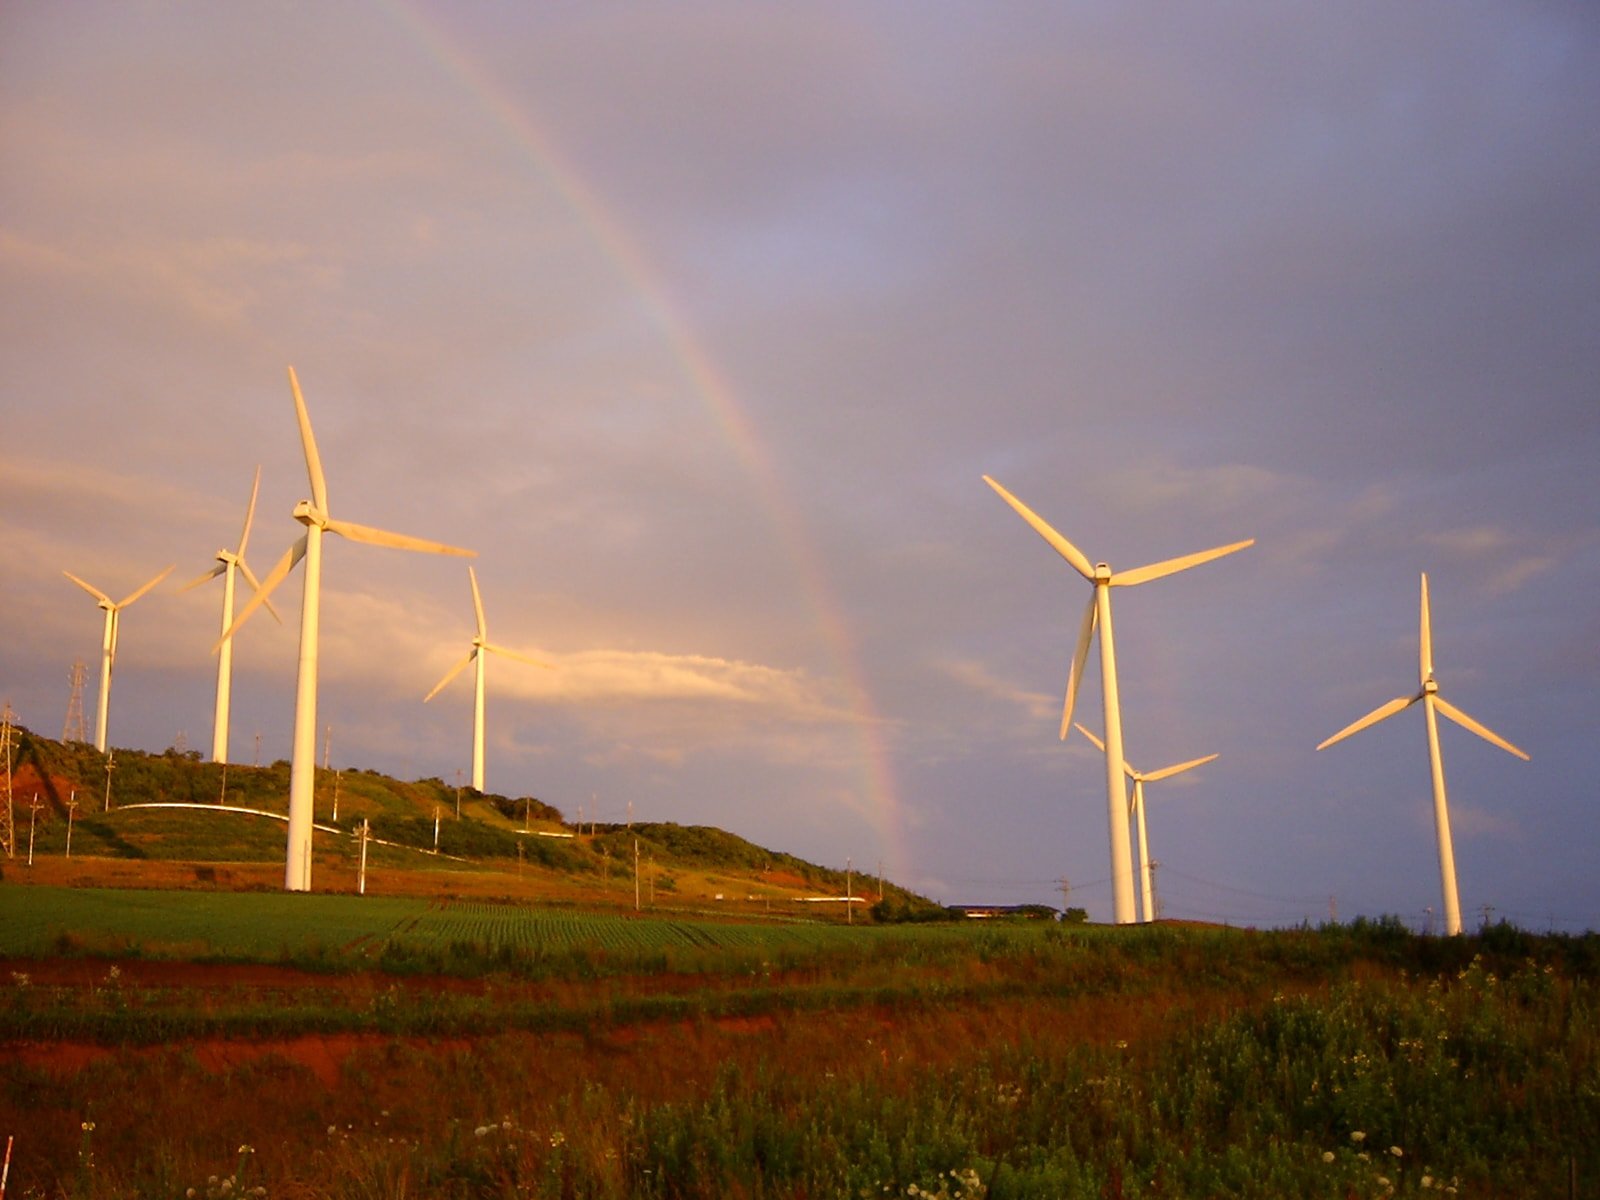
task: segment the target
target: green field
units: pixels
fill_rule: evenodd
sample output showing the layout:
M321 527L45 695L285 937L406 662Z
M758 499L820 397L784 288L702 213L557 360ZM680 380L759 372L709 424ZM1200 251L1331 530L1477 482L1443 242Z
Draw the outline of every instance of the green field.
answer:
M661 952L694 951L779 955L851 947L882 940L951 943L958 937L952 928L891 929L789 921L690 919L465 900L284 893L241 893L29 886L0 888L0 955L25 957L51 953L61 948L216 961L293 962L315 957L326 965L364 966L376 956L474 951L489 961L575 951L610 953L627 960Z
M0 885L0 952L11 960L0 986L0 1133L17 1131L12 1193L30 1200L120 1200L144 1197L420 1197L678 1198L1092 1200L1587 1196L1600 1191L1600 937L1533 936L1502 924L1467 938L1419 938L1392 920L1277 932L1171 927L1111 929L1040 923L873 927L670 918L450 899L60 889Z

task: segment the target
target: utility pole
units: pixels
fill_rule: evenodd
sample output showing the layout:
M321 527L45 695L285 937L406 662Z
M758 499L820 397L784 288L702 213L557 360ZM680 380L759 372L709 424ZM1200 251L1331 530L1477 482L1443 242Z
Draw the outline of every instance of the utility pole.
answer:
M368 847L368 842L370 835L370 821L364 818L361 826L358 832L360 844L359 866L358 873L358 895L364 895Z
M1424 936L1431 936L1433 933L1433 921L1434 911L1433 906L1425 906L1424 913Z
M630 799L627 803L627 827L631 832L633 813L633 801Z
M219 805L226 806L226 796L227 770L228 764L225 758L221 765L221 786L219 796Z
M847 914L847 924L853 924L853 904L852 900L853 888L853 869L852 860L847 856L847 882L845 899Z
M111 787L112 773L115 767L114 758L114 750L108 750L105 763L106 781L104 804L104 811L109 812L111 807Z
M1338 923L1337 894L1330 894L1329 899L1329 911L1330 923L1334 924Z
M33 864L34 840L36 815L42 806L39 802L37 793L35 791L30 809L29 847L27 865L31 868Z
M70 859L70 854L74 815L77 805L74 789L67 805L69 815L68 822L64 857Z
M636 913L640 910L640 860L638 840L635 838L633 842L634 858L635 908Z
M323 768L325 772L329 769L331 758L331 723L325 727L324 756Z
M1068 909L1071 886L1069 880L1065 877L1058 879L1058 888L1062 895L1063 907L1063 917L1065 917L1067 907Z
M1152 859L1148 865L1150 883L1151 887L1152 911L1147 919L1158 920L1162 917L1162 906L1156 884L1157 871L1161 865L1159 861Z
M260 764L260 758L262 735L258 730L254 736L255 753L254 758L254 766L259 768Z
M1485 930L1489 927L1491 916L1495 909L1491 904L1485 903L1481 905L1482 919L1482 929Z
M434 806L434 829L433 852L436 856L439 851L440 827L440 809L438 805Z
M455 772L456 777L455 794L455 815L457 820L460 820L461 810L461 786L462 770L458 767Z
M524 810L524 816L523 833L529 832L529 819L532 797L525 797Z

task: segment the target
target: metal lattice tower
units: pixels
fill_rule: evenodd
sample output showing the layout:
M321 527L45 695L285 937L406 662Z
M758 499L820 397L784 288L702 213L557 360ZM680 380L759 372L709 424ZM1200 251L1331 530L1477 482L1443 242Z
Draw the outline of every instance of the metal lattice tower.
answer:
M14 729L14 714L8 701L0 715L0 756L4 761L4 785L5 791L3 807L0 811L0 847L8 858L14 858L16 849L12 781L12 755L15 742Z
M62 735L62 742L72 741L83 742L87 741L83 704L83 685L86 674L86 665L81 659L74 662L70 672L71 688Z

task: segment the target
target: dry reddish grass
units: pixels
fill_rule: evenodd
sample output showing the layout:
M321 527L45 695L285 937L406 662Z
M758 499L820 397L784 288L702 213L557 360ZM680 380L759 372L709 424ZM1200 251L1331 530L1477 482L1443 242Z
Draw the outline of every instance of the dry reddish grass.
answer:
M930 1072L957 1065L989 1042L1032 1043L1040 1047L1140 1040L1157 1032L1176 1009L1199 1011L1194 1000L1105 996L1041 1003L1037 998L972 1006L860 1009L733 1018L608 1024L583 1033L508 1033L469 1038L411 1039L374 1035L188 1041L176 1046L117 1047L59 1043L7 1047L9 1088L0 1099L0 1129L18 1131L13 1194L48 1194L81 1149L83 1120L94 1120L93 1149L100 1166L148 1160L152 1131L159 1126L163 1153L200 1183L206 1173L227 1173L240 1143L255 1147L255 1166L269 1182L303 1178L308 1154L329 1143L328 1125L347 1135L443 1142L453 1120L471 1125L511 1117L524 1128L558 1129L595 1089L638 1105L694 1101L709 1093L719 1074L730 1069L788 1079L801 1088L865 1080L892 1093L925 1086ZM372 986L372 981L206 967L148 977L170 984L183 977L199 991L242 983L337 988ZM613 985L596 983L568 987L565 999L600 1000ZM1198 1004L1219 1011L1242 998L1218 997ZM149 964L129 963L123 980L134 983Z

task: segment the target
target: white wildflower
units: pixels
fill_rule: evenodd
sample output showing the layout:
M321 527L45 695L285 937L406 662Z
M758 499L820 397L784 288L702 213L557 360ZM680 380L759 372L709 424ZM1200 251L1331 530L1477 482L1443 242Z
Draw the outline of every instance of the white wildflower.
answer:
M1365 1132L1357 1130L1351 1132L1350 1139L1353 1143L1360 1144L1365 1140L1366 1136Z
M1393 1156L1397 1158L1403 1157L1404 1152L1401 1147L1392 1145L1389 1149L1389 1153Z
M1324 1151L1322 1155L1322 1161L1325 1163L1331 1163L1335 1161L1335 1153L1331 1151Z

